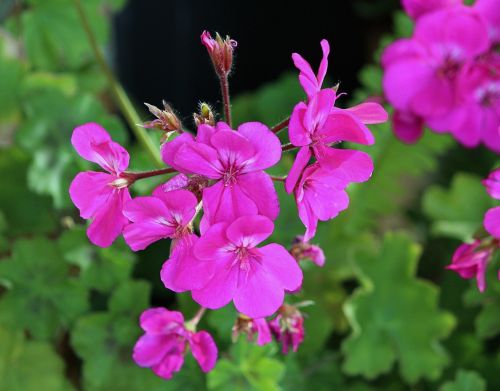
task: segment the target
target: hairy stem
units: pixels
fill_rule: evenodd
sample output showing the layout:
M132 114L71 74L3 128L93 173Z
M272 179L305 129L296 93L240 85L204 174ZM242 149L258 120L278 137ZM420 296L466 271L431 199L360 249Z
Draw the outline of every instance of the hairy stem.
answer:
M223 100L223 108L225 120L228 125L232 128L231 108L230 103L229 86L227 73L219 76L221 92Z
M88 41L91 47L96 60L105 76L116 101L128 124L131 129L156 166L163 167L164 165L160 157L158 149L145 130L141 127L137 125L142 122L140 118L127 95L117 80L111 69L106 62L94 35L82 4L81 0L73 0L82 26L87 36Z
M277 134L284 129L289 125L290 117L289 117L285 119L271 128L271 131L276 134Z
M156 170L141 172L125 172L123 175L128 178L129 178L134 181L141 179L152 177L160 175L168 174L177 172L178 171L172 168L163 168L165 169L160 169Z
M284 182L286 181L287 176L278 176L270 175L270 176L273 181Z
M300 148L290 143L289 143L287 144L282 145L282 150L283 152L290 151Z

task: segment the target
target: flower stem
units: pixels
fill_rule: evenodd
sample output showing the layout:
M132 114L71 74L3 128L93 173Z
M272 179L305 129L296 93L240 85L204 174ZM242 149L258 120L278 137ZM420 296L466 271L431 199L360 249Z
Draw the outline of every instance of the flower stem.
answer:
M129 126L143 147L150 156L155 165L162 168L164 165L160 157L158 149L146 131L137 124L142 122L140 118L127 95L117 80L111 69L106 62L93 33L84 9L80 0L73 0L82 26L87 36L88 41L91 47L96 60L107 80L116 102L120 108Z
M289 117L285 119L271 128L271 131L276 134L277 134L282 130L284 129L289 125L290 117Z
M228 74L219 75L219 76L221 92L223 100L223 107L225 120L228 125L232 128L231 108L230 103L229 87L228 78Z
M290 143L289 143L287 144L282 145L282 150L283 152L290 151L300 148Z
M189 322L195 328L203 316L206 311L206 308L201 306L200 307L199 309L195 315Z
M273 181L284 182L285 182L287 177L285 176L278 176L270 175L270 176Z
M123 175L128 178L129 178L133 181L137 180L166 174L175 173L178 171L174 169L169 167L169 168L160 169L156 170L140 172L125 172Z

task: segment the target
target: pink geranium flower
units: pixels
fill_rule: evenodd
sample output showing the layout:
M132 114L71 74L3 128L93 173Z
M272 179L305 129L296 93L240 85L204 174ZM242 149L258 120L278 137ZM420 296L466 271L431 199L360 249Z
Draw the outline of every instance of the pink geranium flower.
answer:
M270 236L274 228L272 221L265 216L242 216L231 223L219 223L211 226L208 230L198 241L194 248L194 254L200 260L214 263L214 272L202 289L192 291L193 299L206 308L216 309L222 307L233 300L235 306L238 311L252 318L260 318L270 315L276 311L283 302L285 291L296 291L302 283L302 272L294 258L280 245L272 243L260 248L255 247L261 242Z
M129 154L122 146L112 140L109 134L100 125L93 123L87 123L76 128L73 132L71 141L75 149L82 158L98 164L107 172L100 172L88 171L77 174L70 186L69 191L72 201L79 210L82 218L92 220L87 232L90 241L96 245L102 247L110 246L115 239L122 233L123 227L129 222L122 212L124 204L130 199L128 187L131 183L124 173L129 163Z
M239 126L237 131L231 130L226 123L219 122L216 127L205 125L200 125L196 138L186 134L165 145L162 151L163 157L166 163L186 174L197 174L205 177L214 182L212 185L203 189L203 195L204 217L201 225L203 233L208 225L226 221L230 222L243 215L261 214L275 220L279 213L279 203L276 191L270 177L263 170L276 164L281 156L281 147L279 139L263 124L256 122L245 123Z
M462 0L402 0L403 7L407 14L415 20L426 14L440 9L462 4Z
M486 213L484 219L484 226L487 231L495 238L500 239L500 206L489 209ZM496 199L500 199L500 168L491 173L487 179L483 181L483 185L484 184L488 192L492 197Z
M488 263L490 261L493 250L491 247L480 248L481 242L480 240L475 240L472 244L465 243L460 245L453 255L452 262L447 268L456 272L464 279L476 278L478 288L482 293L486 286L485 275Z
M175 311L170 311L164 308L152 308L143 312L140 318L140 324L145 333L135 344L133 355L134 360L140 367L150 367L155 374L165 379L171 379L174 373L180 370L184 362L184 357L188 344L194 357L204 372L212 370L217 359L217 347L211 335L205 331L194 332L186 328L182 313Z
M357 151L337 149L330 157L332 165L327 168L315 163L305 169L295 191L295 197L300 218L306 228L303 240L308 241L315 235L318 221L326 221L337 216L339 212L347 208L349 199L345 189L352 182L362 182L369 179L373 170L372 160L364 153Z
M269 323L270 328L277 341L282 344L282 350L283 354L288 354L290 348L292 348L293 352L296 352L299 346L304 340L304 332L303 317L300 311L295 307L288 305L283 305L280 309L279 314L272 320Z
M488 25L489 33L491 42L494 44L500 43L500 9L499 5L498 0L476 0L473 6L485 19Z

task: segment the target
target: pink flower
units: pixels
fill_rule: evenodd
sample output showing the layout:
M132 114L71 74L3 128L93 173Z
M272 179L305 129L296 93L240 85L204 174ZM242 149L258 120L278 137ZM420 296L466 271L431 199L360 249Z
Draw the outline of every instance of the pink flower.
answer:
M167 238L179 238L191 233L191 220L194 218L198 202L195 196L190 192L186 190L177 190L165 192L159 187L153 192L153 196L141 197L137 197L127 202L123 210L124 215L132 222L124 228L124 236L125 240L132 250L136 251L144 249L152 243L159 240Z
M497 239L500 239L500 206L489 209L486 213L484 219L484 226L487 232ZM491 196L496 199L500 199L500 169L494 170L483 183Z
M462 4L462 0L402 0L402 4L404 9L407 14L415 20L426 14L440 9Z
M497 44L500 43L500 8L497 0L476 0L473 7L484 17L488 25L490 39L493 44Z
M243 215L261 214L275 220L279 213L279 203L276 191L270 177L263 170L276 164L281 156L281 147L279 139L263 124L256 122L245 123L239 126L237 131L231 130L226 123L219 122L215 128L206 124L199 127L196 139L186 134L179 137L164 146L162 152L165 162L186 174L198 174L216 183L203 189L203 197L204 215L201 226L202 233L208 225L226 221L231 222Z
M295 307L288 305L283 305L280 309L279 314L272 320L269 323L270 328L272 333L275 337L282 345L282 350L283 354L288 354L289 349L292 348L293 352L296 352L299 346L303 342L304 336L303 316L300 311Z
M362 182L369 179L373 170L372 160L364 153L358 151L333 149L329 157L332 166L325 168L316 162L305 169L295 191L295 197L300 218L306 228L303 240L308 241L315 235L318 221L326 221L337 216L339 212L347 208L350 199L344 189L352 182Z
M197 258L203 261L209 261L213 263L214 271L213 275L202 289L192 291L193 299L206 308L216 309L224 306L232 300L237 310L251 318L260 318L270 315L276 311L283 302L285 290L292 291L298 289L302 282L302 272L297 263L283 246L272 243L260 248L255 246L270 236L274 228L274 224L267 217L254 215L241 217L230 223L219 223L211 226L198 241L194 248L194 253Z
M382 59L382 64L385 71L383 81L383 85L386 96L390 103L398 110L405 112L410 112L418 116L426 118L438 117L446 114L455 104L456 97L455 92L456 78L462 66L488 50L489 44L487 28L481 16L473 8L462 6L456 6L429 13L417 20L413 39L402 39L395 42L384 51Z
M423 118L417 116L409 112L395 110L392 118L392 122L393 130L396 136L402 141L406 143L411 144L417 142L421 137L423 133L423 129L424 123Z
M318 266L322 267L325 262L325 256L323 250L319 246L310 244L309 242L305 240L304 236L299 235L295 239L290 251L293 257L298 261L309 259Z
M228 35L224 40L217 32L215 40L212 38L209 32L203 31L201 38L202 43L207 49L217 74L220 75L226 75L230 72L233 60L233 52L238 43L234 40L229 38Z
M493 251L491 247L480 248L481 242L480 240L476 240L471 244L465 243L459 246L453 255L452 262L447 268L456 272L464 279L476 278L478 288L482 293L486 287L485 276L487 265L490 260Z
M78 154L85 159L95 163L102 167L108 173L90 171L79 173L72 182L69 189L70 196L74 204L80 211L80 216L85 219L91 219L92 221L87 231L88 236L91 242L100 247L108 247L122 233L123 227L129 222L122 212L123 206L130 198L128 187L131 182L124 173L129 163L129 154L122 146L112 141L110 136L100 125L93 123L87 123L76 128L73 132L71 141Z
M257 335L257 344L261 346L265 345L271 342L272 340L271 332L268 324L265 318L253 319L241 314L240 314L237 319L232 331L233 340L235 343L240 333L247 334L248 340L251 341L254 339L255 335Z
M143 312L140 318L140 324L145 333L135 344L133 355L134 360L140 367L150 367L155 374L165 379L171 379L174 373L180 370L184 362L184 357L188 343L194 357L204 372L212 370L217 359L217 348L213 339L209 333L205 331L194 332L186 328L182 313L175 311L170 311L164 308L152 308Z

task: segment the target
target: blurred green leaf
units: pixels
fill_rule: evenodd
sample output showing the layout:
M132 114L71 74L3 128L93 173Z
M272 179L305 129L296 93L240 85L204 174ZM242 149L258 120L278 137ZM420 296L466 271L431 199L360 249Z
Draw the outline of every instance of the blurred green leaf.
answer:
M2 132L2 127L1 122L11 120L20 115L21 83L25 73L25 68L20 60L8 55L6 47L7 44L2 36L0 36L0 121L0 136Z
M0 316L10 316L9 321L20 328L28 330L35 339L50 339L55 337L59 331L69 328L79 315L83 314L88 308L88 296L87 291L71 273L70 265L64 261L63 257L56 244L45 237L36 237L32 239L20 239L14 243L11 257L0 262L0 282L8 289L0 301Z
M445 383L440 387L439 391L486 391L486 384L483 378L477 373L473 371L459 370L454 381Z
M420 250L419 246L413 243L405 234L386 234L379 254L361 253L358 261L363 284L346 303L345 311L353 330L351 334L342 344L342 350L346 357L343 368L346 373L352 375L359 374L371 379L391 370L395 362L399 361L399 371L406 382L413 383L422 378L437 379L448 362L448 357L439 341L449 335L454 325L454 317L450 314L438 309L438 289L428 282L414 278Z
M58 357L49 344L43 342L27 341L22 331L12 331L0 326L0 389L4 391L37 391L41 390L54 391L69 391L74 389L65 378L63 361Z
M423 209L427 216L433 220L432 225L432 232L436 235L441 235L465 241L470 241L477 230L481 227L484 214L491 205L491 199L481 183L480 178L470 174L458 173L454 177L449 189L444 189L438 186L433 186L428 189L423 200Z

